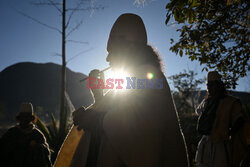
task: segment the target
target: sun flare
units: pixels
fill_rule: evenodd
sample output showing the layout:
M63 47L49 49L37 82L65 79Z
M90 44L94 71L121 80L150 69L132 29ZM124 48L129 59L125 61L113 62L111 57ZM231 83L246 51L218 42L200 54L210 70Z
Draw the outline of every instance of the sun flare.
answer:
M126 88L127 82L126 77L129 77L129 75L125 70L121 69L113 71L112 70L106 73L105 79L107 80L108 79L114 79L114 81L118 79L124 81L121 83L122 89L117 89L115 85L114 89L117 91L117 90L122 91L124 91ZM116 85L118 84L116 83L115 83Z

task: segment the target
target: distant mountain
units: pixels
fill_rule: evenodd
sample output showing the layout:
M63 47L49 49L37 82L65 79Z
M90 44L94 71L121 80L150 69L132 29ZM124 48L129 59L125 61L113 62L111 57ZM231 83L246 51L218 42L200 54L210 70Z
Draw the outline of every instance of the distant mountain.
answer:
M8 123L13 122L16 114L18 113L20 104L23 102L31 102L34 106L35 111L39 115L46 115L46 113L48 118L49 113L53 113L58 116L60 103L60 99L61 71L61 66L56 64L50 63L43 64L37 63L23 62L25 63L19 63L8 67L1 72L0 73L0 119L1 123ZM79 80L86 77L86 75L79 73L74 72L67 68L66 73L67 83L66 88L72 102L76 109L81 106L87 106L91 104L93 100L89 90L86 87L86 83L79 82Z

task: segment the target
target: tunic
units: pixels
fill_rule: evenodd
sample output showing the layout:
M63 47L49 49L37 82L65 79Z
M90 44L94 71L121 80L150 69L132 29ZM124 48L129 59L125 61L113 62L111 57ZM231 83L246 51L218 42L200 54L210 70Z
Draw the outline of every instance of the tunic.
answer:
M227 96L220 100L220 101L216 111L216 115L212 130L210 135L204 135L199 143L197 152L196 157L197 167L228 167L232 166L234 167L239 166L241 161L244 157L246 152L246 145L243 133L243 129L240 129L232 134L229 133L230 129L235 125L236 121L244 115L240 101L236 98L231 96ZM204 106L205 105L199 105ZM202 110L202 108L199 109Z

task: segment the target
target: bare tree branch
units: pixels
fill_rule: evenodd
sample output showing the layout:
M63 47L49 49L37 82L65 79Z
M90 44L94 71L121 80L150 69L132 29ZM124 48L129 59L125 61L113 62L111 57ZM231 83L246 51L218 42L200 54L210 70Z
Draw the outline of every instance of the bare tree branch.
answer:
M57 6L54 1L50 0L48 0L50 4L54 6L60 13L61 14L62 14L62 10L59 8Z
M56 53L51 56L56 56L61 57L62 55L58 53Z
M35 18L32 17L21 11L18 10L16 11L25 17L30 19L37 23L42 25L50 29L58 31L60 33L62 33L60 30L54 27L40 21Z
M81 24L83 24L83 20L81 20L78 24L67 33L66 37L67 37L73 32L80 27Z
M72 10L79 11L89 11L94 9L99 10L101 9L102 11L104 8L104 6L100 6L102 5L93 7L81 8L77 8L79 9L72 8L68 8L67 11L74 11Z
M67 60L67 63L71 61L82 54L90 51L94 49L92 48L90 48L90 49L79 52L79 53Z
M72 40L67 40L67 42L77 43L84 44L90 44L87 42L80 41Z
M71 12L68 18L67 22L65 26L67 28L73 15L75 11L75 10Z
M60 5L61 7L62 3L57 3L51 0L46 0L49 1L48 3L44 2L32 2L29 4L36 6L53 6L58 10L60 14L62 14L62 10L58 7Z
M36 6L50 6L53 4L49 3L36 2L32 2L29 4ZM54 5L63 5L60 3L54 3Z
M66 24L66 28L67 28L73 15L77 10L79 8L80 8L84 1L85 0L81 0L71 12L69 16ZM67 10L66 9L66 11L67 11Z

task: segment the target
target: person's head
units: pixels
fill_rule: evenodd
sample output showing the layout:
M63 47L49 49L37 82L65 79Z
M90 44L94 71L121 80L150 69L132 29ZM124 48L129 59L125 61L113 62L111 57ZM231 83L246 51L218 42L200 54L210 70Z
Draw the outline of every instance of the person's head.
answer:
M208 71L207 78L207 88L208 96L211 97L222 97L226 95L226 91L225 86L221 79L221 75L216 71L210 71L209 73Z
M142 20L138 15L126 13L128 14L123 14L118 17L111 30L108 41L107 47L108 55L106 59L110 64L111 68L121 68L125 69L129 67L135 67L141 64L146 64L148 63L159 66L161 61L158 55L151 46L147 45L147 37L146 30L144 24Z
M23 126L24 126L29 124L33 122L34 122L35 118L33 110L33 105L30 103L22 103L20 107L20 110L17 116L16 115L16 119L22 127Z

